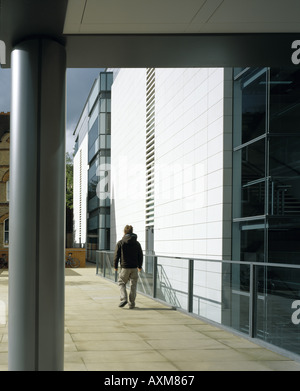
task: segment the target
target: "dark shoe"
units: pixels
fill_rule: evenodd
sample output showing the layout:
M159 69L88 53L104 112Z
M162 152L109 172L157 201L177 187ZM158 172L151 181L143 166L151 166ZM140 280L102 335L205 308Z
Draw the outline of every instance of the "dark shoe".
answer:
M119 307L124 307L127 303L127 301L125 300L120 302Z

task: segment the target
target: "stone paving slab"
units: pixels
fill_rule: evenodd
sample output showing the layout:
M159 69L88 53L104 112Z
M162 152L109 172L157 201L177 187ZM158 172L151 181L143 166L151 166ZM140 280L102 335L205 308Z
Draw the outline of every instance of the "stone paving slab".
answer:
M119 308L119 289L117 285L96 275L94 267L78 269L66 270L65 305L65 371L222 371L300 371L300 363L262 347L248 340L183 313L172 309L143 295L138 294L135 309L131 311L127 306ZM7 371L7 319L0 318L0 371ZM0 277L0 301L7 306L8 284L8 273L1 272Z

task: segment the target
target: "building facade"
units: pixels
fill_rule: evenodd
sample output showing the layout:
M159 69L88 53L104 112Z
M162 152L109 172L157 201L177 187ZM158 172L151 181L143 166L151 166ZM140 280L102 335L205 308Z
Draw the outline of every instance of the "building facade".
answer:
M86 246L88 261L95 261L96 250L109 248L110 234L110 199L101 197L98 184L105 172L106 165L110 165L111 109L111 88L113 77L112 72L100 72L99 76L95 81L90 93L75 131L76 137L74 163L74 226L75 230L74 241L75 246ZM104 192L109 191L106 185Z
M88 159L90 176L94 178L100 161L93 156L111 156L111 160L104 160L89 199L97 211L97 219L87 210L88 222L91 217L91 234L98 235L93 244L100 251L102 243L112 250L123 234L125 224L132 224L145 252L145 274L153 281L153 255L157 261L155 296L175 306L290 352L300 354L300 341L293 308L299 297L300 266L299 261L299 215L300 211L299 174L299 118L300 73L297 69L261 68L163 68L113 70L114 78L111 90L111 151L100 154L94 148ZM110 221L102 219L103 228L100 223L98 209L100 202L105 211L109 209ZM109 229L110 238L103 233L101 242L100 229ZM90 130L95 120L90 117Z
M74 133L76 137L74 152L73 165L73 213L74 223L73 236L74 246L79 247L84 247L86 243L86 234L87 214L86 210L87 190L88 158L88 106L85 105Z
M114 209L118 212L112 217L116 224L118 236L122 233L122 225L131 220L146 249L152 247L158 253L166 255L191 256L203 258L231 258L231 130L231 73L226 69L191 69L122 69L114 82L112 92L112 181ZM146 232L153 226L154 246ZM117 237L112 236L112 247Z

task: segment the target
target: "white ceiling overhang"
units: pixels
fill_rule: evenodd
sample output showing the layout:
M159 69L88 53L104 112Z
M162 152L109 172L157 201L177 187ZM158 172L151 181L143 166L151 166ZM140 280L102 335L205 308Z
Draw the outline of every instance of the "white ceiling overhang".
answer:
M5 41L7 53L7 67L10 67L10 54L16 44L23 40L33 37L50 37L61 42L67 48L67 67L149 67L228 66L254 66L291 65L292 43L296 40L300 40L300 0L76 0L0 0L0 40Z
M299 16L300 12L300 0L294 0L194 0L69 0L65 19L64 34L192 34L207 33L211 34L220 33L288 33L299 32L300 28Z

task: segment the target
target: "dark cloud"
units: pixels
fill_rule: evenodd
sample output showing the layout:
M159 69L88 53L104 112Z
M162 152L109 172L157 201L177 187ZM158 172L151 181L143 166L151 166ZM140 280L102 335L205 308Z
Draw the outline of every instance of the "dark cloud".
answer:
M89 94L91 88L95 80L99 76L99 72L104 69L97 68L87 69L75 69L67 69L67 121L68 125L72 124L76 126L82 111L84 105L86 101Z
M82 110L94 81L99 75L103 68L91 68L87 69L67 69L67 84L66 91L67 97L66 120L66 151L72 153L74 144L73 132L80 117ZM9 112L11 109L11 69L0 69L0 112Z
M10 112L11 108L11 70L9 69L0 69L0 112Z
M77 69L71 68L73 69L67 69L67 119L66 134L67 138L66 143L66 151L72 153L75 140L73 134L74 131L83 109L92 86L95 80L99 75L100 72L104 70L103 68L99 68Z

